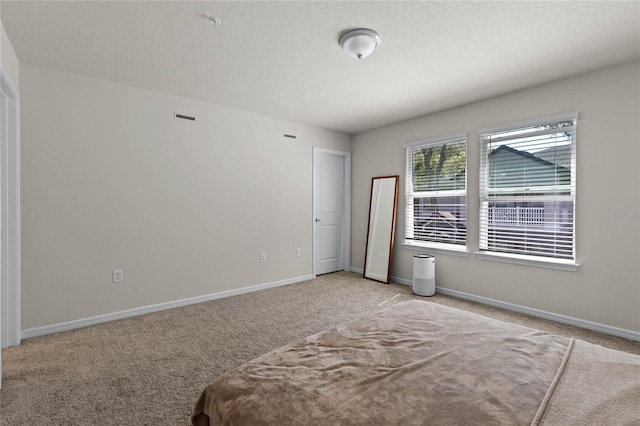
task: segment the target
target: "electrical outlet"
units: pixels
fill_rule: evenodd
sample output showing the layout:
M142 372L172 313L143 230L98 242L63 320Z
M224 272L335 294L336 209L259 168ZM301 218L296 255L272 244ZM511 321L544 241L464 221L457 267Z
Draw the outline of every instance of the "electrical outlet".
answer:
M260 255L260 262L266 262L266 254L265 252L261 252Z
M301 257L302 254L301 249L302 248L297 248L296 251L296 255L297 257Z
M118 283L123 282L123 270L121 269L117 269L112 271L112 282L114 283Z

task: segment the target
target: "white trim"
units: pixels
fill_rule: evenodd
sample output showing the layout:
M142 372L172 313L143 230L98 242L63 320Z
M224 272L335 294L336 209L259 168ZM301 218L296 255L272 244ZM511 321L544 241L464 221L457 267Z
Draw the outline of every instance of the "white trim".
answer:
M351 177L351 152L341 151L317 147L312 147L312 168L315 169L315 160L314 159L316 154L325 154L341 156L344 158L344 200L343 245L343 269L348 272L351 267ZM316 233L316 226L312 224L312 250L315 249ZM315 279L316 273L316 259L315 252L313 252L312 259L312 273ZM315 206L313 206L313 197L312 199L312 216L311 220L313 221L315 217ZM311 187L315 187L315 182L313 182ZM311 171L315 177L315 170Z
M537 125L544 123L556 122L572 120L576 120L580 117L578 112L570 112L555 115L526 120L504 124L479 128L477 130L477 135L481 135L485 133L491 133L502 132Z
M407 242L401 243L401 244L404 249L420 251L424 251L437 253L457 256L464 257L469 257L469 252L466 246L460 246L460 249L456 248L443 247L430 246L423 244Z
M438 287L436 287L438 293L447 295L509 310L574 326L636 341L640 341L640 332L624 329L590 321L537 309L470 294L454 290Z
M364 272L363 268L351 267L349 271L352 272L357 273L363 275L364 273Z
M17 91L13 89L15 87L11 82L9 76L0 69L0 90L2 90L8 98L13 99L18 99L19 97Z
M310 280L314 278L311 274L298 277L267 283L195 297L152 305L86 318L71 321L57 324L32 328L23 331L21 336L25 339L79 328L97 324L136 316L185 306L228 297L291 284Z
M439 143L444 142L448 142L465 139L465 142L468 138L468 132L459 132L446 135L439 136L408 142L403 144L403 149L424 145L430 145Z
M580 265L571 260L565 260L548 258L548 259L540 257L520 255L508 253L486 252L475 252L477 259L494 261L537 267L568 271L577 271Z
M491 137L491 143L498 143L513 140L521 139L526 136L526 138L533 138L539 136L549 135L566 132L575 132L576 128L575 124L574 126L567 126L560 128L555 128L536 131L524 133L515 133L511 132L504 136L496 137Z
M344 270L349 270L351 265L351 177L351 152L348 153L344 153L345 161L345 186L344 190L345 194L344 211L345 220L344 229L344 236L345 240L344 245Z
M391 280L391 282L405 285L413 287L413 281L411 280L398 277L393 277L392 275Z
M436 286L436 293L454 297L504 309L554 321L560 323L574 326L606 334L625 338L631 340L640 341L640 332L631 330L624 329L590 321L564 315L502 301ZM412 281L398 277L392 277L391 282L412 286Z
M1 292L6 298L0 297L0 314L2 318L0 332L0 347L18 346L21 341L21 265L20 200L20 99L8 76L0 68L0 88L6 99L7 105L7 128L2 130L7 132L5 142L1 148L1 164L0 169L2 176L0 180L2 201L0 203L1 207L2 233L1 245L2 257L2 279L0 283Z

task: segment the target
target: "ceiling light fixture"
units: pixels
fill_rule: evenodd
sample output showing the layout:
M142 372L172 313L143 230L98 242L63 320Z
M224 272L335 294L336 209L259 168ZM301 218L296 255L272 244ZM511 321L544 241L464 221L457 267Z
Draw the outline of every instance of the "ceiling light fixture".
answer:
M369 56L375 49L381 41L380 37L376 31L369 29L359 28L347 32L340 37L339 42L340 46L352 57L360 59Z

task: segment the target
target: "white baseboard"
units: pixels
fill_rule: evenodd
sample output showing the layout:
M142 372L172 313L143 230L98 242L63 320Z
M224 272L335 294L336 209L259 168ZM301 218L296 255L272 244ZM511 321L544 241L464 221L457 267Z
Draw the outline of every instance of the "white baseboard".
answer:
M636 341L640 341L640 332L624 329L603 324L550 312L502 301L436 286L436 292L442 294L501 308L533 316L587 329ZM412 286L413 282L404 278L392 277L392 282Z
M239 289L231 290L200 296L136 308L62 323L27 329L22 331L22 338L24 339L83 327L111 321L160 311L213 300L280 286L288 285L313 279L314 275L306 275L284 280L256 285Z
M243 288L152 305L56 324L22 330L22 339L64 331L101 323L189 305L232 296L314 279L314 275L307 275L279 281L261 284ZM640 332L615 327L550 312L515 304L436 286L436 292L447 295L534 316L607 334L625 338L636 341L640 341ZM410 286L414 285L411 280L398 277L391 277L392 282ZM363 270L359 268L351 267L350 272L362 274Z
M391 280L392 282L402 284L409 286L413 286L413 284L412 280L410 280L398 277L393 277L392 275Z

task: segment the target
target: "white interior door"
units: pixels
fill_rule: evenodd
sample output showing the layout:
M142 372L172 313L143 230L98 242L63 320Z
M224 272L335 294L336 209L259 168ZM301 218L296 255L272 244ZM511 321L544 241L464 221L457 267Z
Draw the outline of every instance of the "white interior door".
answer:
M4 147L7 137L7 105L6 98L3 91L0 89L0 147ZM3 312L2 306L4 302L3 298L6 299L6 295L2 294L6 292L4 281L0 278L0 389L2 388L2 349L5 344L1 344L6 338L6 333L4 328L2 318L4 313ZM2 269L2 263L4 263L4 254L2 251L2 245L0 242L0 277L4 271ZM2 174L2 151L0 148L0 189L2 186L2 182L1 178ZM2 234L2 226L1 213L0 216L0 237ZM2 210L2 196L0 196L0 213Z
M347 220L350 210L350 153L326 150L315 148L313 159L313 191L314 263L314 275L322 274L349 269L350 233L349 220Z
M0 69L0 173L1 177L0 182L0 279L0 347L5 347L19 345L21 340L20 321L20 189L19 178L20 174L19 115L19 100L16 92L9 83L4 73ZM0 388L2 383L1 379L2 363L0 350Z

